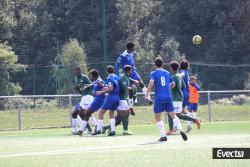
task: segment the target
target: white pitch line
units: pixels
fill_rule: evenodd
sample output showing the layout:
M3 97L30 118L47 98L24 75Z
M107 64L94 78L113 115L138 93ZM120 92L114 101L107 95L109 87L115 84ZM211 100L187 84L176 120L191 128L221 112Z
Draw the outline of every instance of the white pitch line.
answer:
M211 145L213 144L208 144L196 145L192 145L188 147L183 147L183 145L176 146L172 146L168 147L167 142L165 143L159 143L158 146L166 146L164 147L153 147L155 148L149 147L140 147L142 146L137 144L123 145L118 145L111 147L106 147L90 148L66 149L59 150L55 150L40 152L31 152L16 154L10 154L0 155L1 160L2 159L5 158L17 157L36 156L41 156L56 155L75 154L91 153L118 152L136 151L147 150L153 150L170 149L174 149L193 148L199 148L216 147ZM220 147L224 147L226 146L230 147L237 146L249 146L250 144L250 143L241 143L237 144L221 144ZM152 143L151 147L153 145Z

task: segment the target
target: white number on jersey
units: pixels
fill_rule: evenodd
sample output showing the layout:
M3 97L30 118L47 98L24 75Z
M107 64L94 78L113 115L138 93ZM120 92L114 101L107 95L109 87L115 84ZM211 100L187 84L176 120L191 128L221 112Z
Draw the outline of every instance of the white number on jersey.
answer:
M165 81L165 77L162 76L161 79L161 85L164 86L165 86L166 82Z

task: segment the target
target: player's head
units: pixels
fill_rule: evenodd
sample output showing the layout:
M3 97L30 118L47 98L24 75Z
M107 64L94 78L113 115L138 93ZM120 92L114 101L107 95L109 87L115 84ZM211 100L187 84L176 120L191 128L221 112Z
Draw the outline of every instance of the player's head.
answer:
M170 70L172 73L176 73L179 69L179 65L180 66L178 62L174 61L170 62Z
M106 70L108 74L114 74L114 67L110 65L108 66L107 66Z
M130 53L134 51L134 43L130 42L128 43L127 44L127 52Z
M124 68L124 70L127 76L128 74L128 77L131 73L132 67L129 65L125 65Z
M81 75L82 71L81 67L80 66L76 66L75 69L75 75L77 76Z
M163 66L163 59L161 57L157 57L156 59L155 57L155 66L158 68L162 68Z
M187 70L189 67L189 62L187 60L183 59L182 61L181 59L180 65L180 69L183 70Z
M99 77L99 71L95 69L91 69L89 72L89 78L93 81L97 80Z
M196 82L196 77L194 76L190 76L189 82L191 83L191 84Z

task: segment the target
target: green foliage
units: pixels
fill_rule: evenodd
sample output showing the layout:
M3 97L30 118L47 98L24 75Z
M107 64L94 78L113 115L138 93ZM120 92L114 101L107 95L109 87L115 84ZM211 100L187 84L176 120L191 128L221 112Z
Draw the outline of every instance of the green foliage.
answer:
M3 108L6 110L12 110L17 108L20 103L21 110L22 109L43 109L43 110L48 108L51 109L55 109L57 106L57 100L55 99L40 99L22 98L15 98L11 99L11 98L4 101Z
M17 73L25 69L23 65L18 63L18 60L16 54L11 50L13 49L5 44L1 44L0 42L0 94L3 95L11 95L18 94L21 90L20 84L12 82L12 77L10 76Z
M81 66L84 74L87 74L88 72L86 59L87 59L84 45L79 43L77 39L69 39L69 41L64 44L62 48L61 55L61 62L62 60L61 68L57 70L58 69L55 69L54 74L60 81L62 87L61 88L61 94L73 93L74 87L74 68L77 66Z

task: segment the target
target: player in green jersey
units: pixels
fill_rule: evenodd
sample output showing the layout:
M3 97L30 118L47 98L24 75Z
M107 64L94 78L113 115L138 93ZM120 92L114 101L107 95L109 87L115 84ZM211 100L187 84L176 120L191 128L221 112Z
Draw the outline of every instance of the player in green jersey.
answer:
M92 83L87 76L82 74L82 70L80 66L76 66L78 67L75 67L75 90L82 95L81 101L80 104L80 110L79 115L83 121L84 118L83 117L85 110L89 107L93 100L93 87ZM72 117L72 122L73 129L72 133L75 134L76 134L78 130L77 127L78 123L77 118L75 118L76 113L73 113L72 116L74 115L74 117ZM90 119L90 120L93 125L96 126L96 120L92 115ZM90 126L87 126L88 130L91 131L91 130Z
M180 119L185 120L191 121L197 124L198 129L200 129L200 123L198 119L195 119L191 117L186 114L182 114L182 108L183 94L181 90L184 88L185 88L185 84L182 78L181 74L178 73L179 67L179 63L175 62L177 61L174 61L170 62L170 72L171 70L173 80L175 84L174 88L171 91L173 102L174 110L176 114ZM173 121L169 115L168 116L169 127L169 131L167 131L167 135L169 135L173 134L175 130L173 128Z

